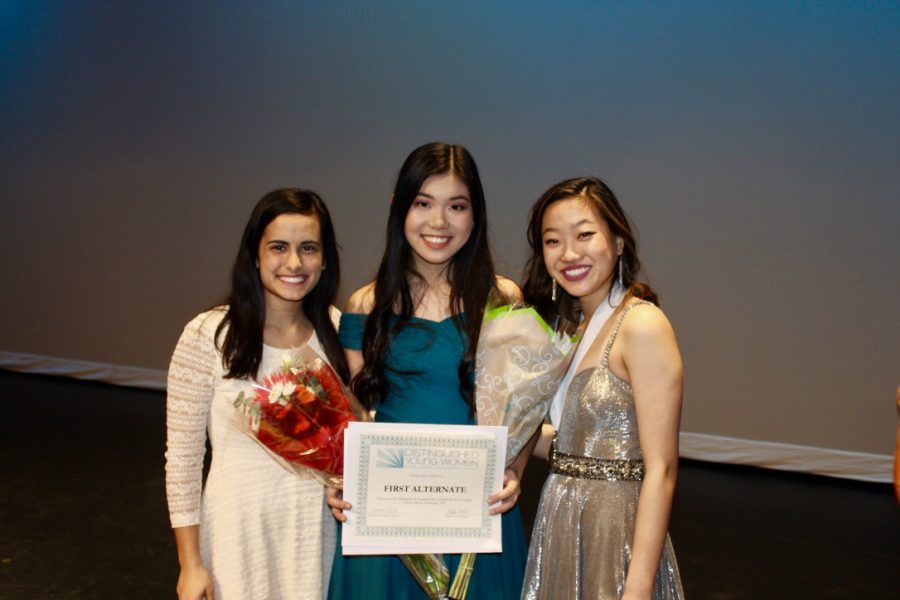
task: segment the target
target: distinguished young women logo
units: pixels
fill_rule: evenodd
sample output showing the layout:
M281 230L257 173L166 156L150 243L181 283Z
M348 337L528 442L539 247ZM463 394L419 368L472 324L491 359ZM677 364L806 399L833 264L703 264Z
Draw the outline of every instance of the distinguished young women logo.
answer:
M448 448L430 448L378 447L376 457L376 467L383 468L425 467L430 468L453 468L474 469L478 467L480 451L476 450L464 450Z
M383 468L402 468L404 465L404 459L403 450L398 448L378 448L377 453L377 459L376 466Z

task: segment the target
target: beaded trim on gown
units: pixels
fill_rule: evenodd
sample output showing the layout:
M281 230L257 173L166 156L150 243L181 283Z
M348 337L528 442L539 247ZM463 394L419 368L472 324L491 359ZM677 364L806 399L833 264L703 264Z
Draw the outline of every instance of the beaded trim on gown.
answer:
M648 303L635 303L625 309L619 317L604 350L600 365L577 373L569 386L557 438L554 443L557 458L563 456L562 467L551 473L544 486L532 534L522 598L529 600L564 598L613 600L621 597L630 560L643 467L633 395L629 385L614 375L608 368L608 357L624 317L635 305ZM684 596L674 552L667 534L652 595L653 600L680 599Z

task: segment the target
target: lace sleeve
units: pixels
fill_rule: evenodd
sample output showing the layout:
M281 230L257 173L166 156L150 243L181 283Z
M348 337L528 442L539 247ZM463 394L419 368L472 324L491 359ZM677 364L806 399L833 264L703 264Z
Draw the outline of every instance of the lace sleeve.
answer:
M171 524L173 528L198 524L200 520L200 510L202 483L202 472L206 446L206 433L209 412L214 392L216 372L216 361L221 360L214 343L215 328L222 316L215 318L211 311L198 316L185 327L173 354L168 371L167 396L166 490Z

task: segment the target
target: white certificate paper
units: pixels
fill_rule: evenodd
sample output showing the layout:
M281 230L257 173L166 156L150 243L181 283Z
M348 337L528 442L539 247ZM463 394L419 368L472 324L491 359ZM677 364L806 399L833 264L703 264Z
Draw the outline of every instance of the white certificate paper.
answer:
M500 515L488 515L487 497L502 488L507 435L507 427L456 426L388 423L350 422L344 436L344 498L353 505L342 528L343 555L487 552L502 552Z

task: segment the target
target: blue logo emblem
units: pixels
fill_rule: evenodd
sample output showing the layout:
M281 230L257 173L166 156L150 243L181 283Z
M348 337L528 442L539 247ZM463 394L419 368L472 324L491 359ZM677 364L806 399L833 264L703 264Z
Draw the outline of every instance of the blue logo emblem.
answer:
M396 448L378 448L377 455L376 466L384 468L402 468L404 465L404 459L403 450Z

